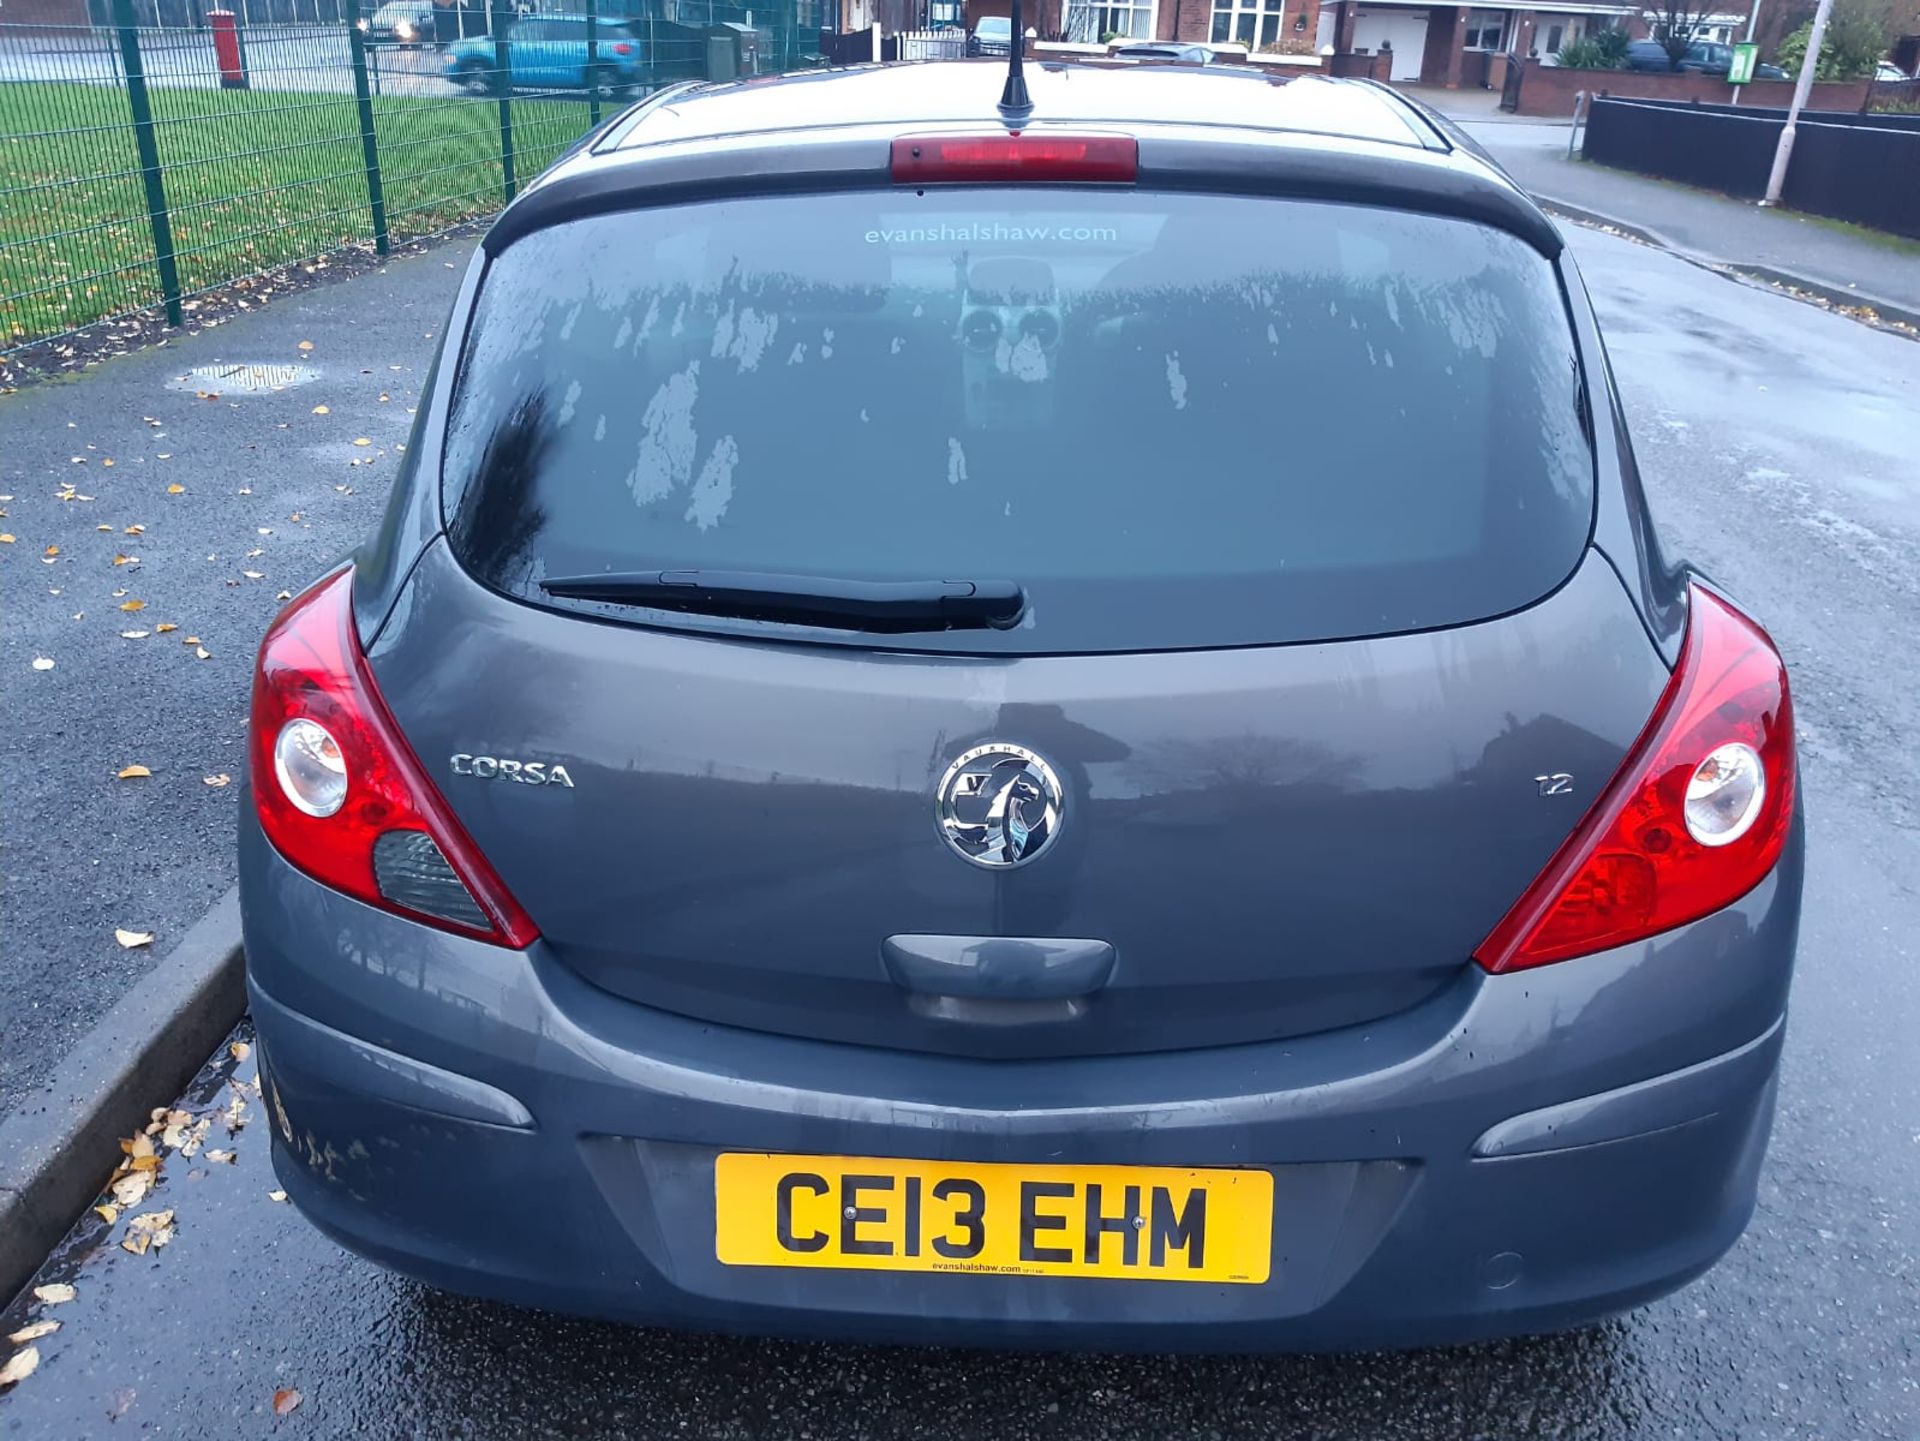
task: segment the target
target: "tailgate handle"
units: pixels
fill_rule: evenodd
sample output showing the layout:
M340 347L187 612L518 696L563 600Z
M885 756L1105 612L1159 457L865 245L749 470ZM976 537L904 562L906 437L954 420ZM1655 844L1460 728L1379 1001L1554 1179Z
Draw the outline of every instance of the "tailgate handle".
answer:
M1048 1000L1088 996L1106 986L1112 974L1117 955L1107 942L1086 939L994 937L934 935L895 935L882 942L882 955L892 980L907 990L926 995L1013 1000Z

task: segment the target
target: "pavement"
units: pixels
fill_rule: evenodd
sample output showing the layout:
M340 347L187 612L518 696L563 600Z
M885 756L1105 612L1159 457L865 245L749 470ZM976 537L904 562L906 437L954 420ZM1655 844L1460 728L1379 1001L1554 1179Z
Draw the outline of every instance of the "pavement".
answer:
M234 808L253 655L282 593L297 592L375 526L432 343L452 301L464 249L399 259L354 284L307 291L211 329L0 399L0 668L10 721L0 731L0 841L6 900L0 991L0 1114L40 1102L57 1062L234 882ZM239 389L251 364L302 368L262 380L300 382L255 394ZM154 937L130 950L115 940L116 929ZM117 779L129 766L146 766L151 776Z
M1920 328L1920 244L1782 209L1769 208L1674 182L1654 179L1568 157L1569 123L1499 115L1487 107L1491 92L1462 92L1465 100L1426 90L1419 97L1456 118L1530 194L1574 217L1609 224L1705 264L1732 268L1765 280L1797 284L1836 303L1868 307L1885 316Z
M250 1062L222 1048L179 1106L217 1120L199 1156L169 1155L151 1205L175 1211L171 1244L130 1255L126 1221L83 1220L39 1278L78 1291L64 1304L21 1298L0 1316L0 1334L44 1318L64 1324L39 1340L40 1370L0 1399L0 1437L243 1437L822 1436L968 1438L1312 1437L1324 1441L1430 1438L1724 1438L1739 1441L1913 1441L1920 1433L1920 1052L1920 752L1920 657L1920 345L1761 289L1718 280L1659 250L1581 228L1569 233L1609 338L1652 504L1671 553L1695 560L1769 624L1793 671L1811 839L1801 958L1774 1141L1751 1230L1717 1269L1678 1294L1592 1331L1453 1351L1309 1358L1185 1358L1019 1355L798 1344L639 1331L441 1296L338 1251L277 1200ZM0 401L5 447L67 413L94 433L192 357L284 357L294 336L309 335L334 387L163 414L169 445L195 444L196 468L222 466L195 521L218 529L205 582L173 546L164 575L184 605L226 602L218 651L238 653L272 610L267 589L371 524L389 454L344 498L331 490L353 434L393 440L359 360L421 366L435 325L391 312L410 303L437 316L456 256L444 251L385 276L315 293L162 354L111 362L83 381ZM55 744L0 751L0 783L12 798L35 764L65 765L92 828L42 808L39 822L63 827L52 865L8 878L45 930L60 908L32 891L113 886L143 847L114 845L98 873L79 870L126 791L96 778L132 726L170 724L184 772L236 765L242 671L216 672L220 656L154 672L168 686L134 715L53 695L66 730ZM0 630L9 693L60 675L25 670L32 646L93 633L41 599L35 549L1 556L10 599ZM230 823L183 832L150 801L137 818L168 846L199 847L206 881L227 862ZM80 551L96 508L42 498L62 474L46 450L31 464L36 524L72 516L64 535ZM257 522L276 531L272 581L226 587L230 550ZM55 969L0 984L0 1005L30 994L61 1004ZM117 674L111 632L81 650L87 679ZM246 474L275 488L273 505L252 511L235 493ZM322 533L290 545L281 517L297 506ZM266 441L272 460L226 466L218 456ZM67 583L106 586L92 552ZM5 967L38 964L9 936ZM91 946L104 914L77 932Z

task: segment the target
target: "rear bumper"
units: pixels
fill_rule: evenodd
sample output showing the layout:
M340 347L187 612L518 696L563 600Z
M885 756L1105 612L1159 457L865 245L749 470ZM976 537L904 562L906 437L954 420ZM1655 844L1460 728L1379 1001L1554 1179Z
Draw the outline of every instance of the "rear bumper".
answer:
M433 1284L499 1299L648 1323L887 1341L1157 1349L1325 1349L1446 1343L1582 1324L1673 1290L1713 1264L1747 1224L1767 1141L1799 908L1799 838L1774 877L1729 910L1651 943L1527 974L1490 979L1475 972L1416 1010L1366 1028L1265 1046L1050 1062L987 1062L866 1050L710 1026L608 997L545 956L472 944L371 910L317 886L289 868L244 824L243 893L251 989L279 1177L309 1219L347 1246ZM1261 1167L1275 1177L1272 1277L1253 1285L726 1267L715 1260L713 1156L723 1150L1002 1162Z

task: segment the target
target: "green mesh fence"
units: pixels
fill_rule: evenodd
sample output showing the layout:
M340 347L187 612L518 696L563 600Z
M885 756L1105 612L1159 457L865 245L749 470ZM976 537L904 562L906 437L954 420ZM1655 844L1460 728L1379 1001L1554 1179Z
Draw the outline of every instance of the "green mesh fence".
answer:
M386 250L495 211L595 123L652 89L687 78L725 77L747 65L762 73L818 64L820 0L753 6L679 0L586 0L566 11L522 11L497 0L468 5L399 0L359 7L353 0L235 0L233 13L204 9L200 0L87 0L73 0L75 25L0 24L0 354L130 312L162 307L177 324L184 299L262 271L353 245Z

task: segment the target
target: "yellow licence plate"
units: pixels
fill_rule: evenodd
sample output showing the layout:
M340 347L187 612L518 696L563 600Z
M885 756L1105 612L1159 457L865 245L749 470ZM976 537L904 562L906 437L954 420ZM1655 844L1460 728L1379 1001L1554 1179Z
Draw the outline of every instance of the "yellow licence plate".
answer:
M722 1264L1114 1278L1256 1284L1270 1276L1272 1177L1266 1170L966 1163L726 1152L715 1159L716 1255Z

